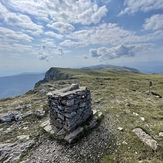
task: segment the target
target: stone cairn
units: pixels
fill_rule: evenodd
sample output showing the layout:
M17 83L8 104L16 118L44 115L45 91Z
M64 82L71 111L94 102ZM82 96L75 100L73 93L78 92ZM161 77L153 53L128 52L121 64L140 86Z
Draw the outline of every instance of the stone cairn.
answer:
M51 128L50 129L50 133L55 133L58 138L63 139L70 143L81 133L83 132L85 128L90 128L94 127L97 123L97 119L93 119L89 118L93 115L93 113L91 105L91 97L90 90L89 90L85 87L80 87L80 89L78 84L72 84L72 85L66 88L65 88L51 92L48 93L48 102L49 112L50 124ZM84 122L86 122L90 119L91 119L88 124L83 127ZM45 129L46 131L46 126Z

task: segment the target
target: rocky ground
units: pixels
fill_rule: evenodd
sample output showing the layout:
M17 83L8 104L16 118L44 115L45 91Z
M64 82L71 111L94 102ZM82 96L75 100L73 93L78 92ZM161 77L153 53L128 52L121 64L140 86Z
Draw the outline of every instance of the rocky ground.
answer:
M98 73L95 71L93 74L84 69L84 73L74 74L73 79L58 81L52 81L48 83L45 83L21 96L3 99L0 100L0 162L9 163L15 162L28 163L40 162L77 163L75 162L82 163L89 162L93 163L122 162L152 162L161 163L163 160L163 116L162 112L163 106L162 94L163 86L162 88L163 78L161 75L123 74L118 74L116 75L106 71ZM48 119L47 97L46 95L49 91L62 88L77 82L82 86L86 86L91 90L92 102L92 108L101 111L105 117L98 126L83 135L84 136L76 142L72 144L66 144L53 138L40 127L41 124ZM155 85L152 89L153 94L149 94L148 89L148 83L149 79L154 81Z
M30 154L30 159L28 160L27 158L26 162L50 162L63 163L70 162L74 163L79 162L100 162L104 152L106 151L110 154L114 149L115 143L113 134L111 132L111 128L108 128L104 127L106 126L100 125L90 133L89 133L83 138L74 144L68 145L70 144L63 144L62 142L58 142L53 140L42 138L39 140L39 144L34 150L30 151L29 156Z

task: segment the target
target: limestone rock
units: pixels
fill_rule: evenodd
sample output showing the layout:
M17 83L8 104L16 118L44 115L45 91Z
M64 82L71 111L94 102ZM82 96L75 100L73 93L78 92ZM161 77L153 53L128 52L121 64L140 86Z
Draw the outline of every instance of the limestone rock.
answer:
M41 80L35 84L35 87L37 87L42 84L48 82L52 80L65 80L69 78L69 75L67 74L62 73L59 69L53 67L49 69L45 74L45 78L42 80Z
M49 133L51 134L55 134L54 133L52 126L53 125L48 125L44 127L44 130Z
M98 118L103 118L104 116L102 112L98 112L98 116L97 114Z
M134 116L138 116L139 114L134 112L132 113Z
M133 131L139 138L141 141L150 147L154 150L158 149L157 148L157 141L153 139L153 138L140 128L135 128Z
M39 127L44 127L49 124L51 123L49 122L51 121L47 120L45 121L39 125L41 126Z
M121 127L116 128L120 131L123 131L123 128Z
M128 143L125 141L122 142L123 145L127 145Z
M35 113L37 117L43 117L45 114L45 110L44 112L43 108L36 110Z
M81 133L83 132L84 128L82 127L80 127L78 128L72 132L70 134L66 135L64 139L69 143L72 143L77 136Z
M30 147L34 145L35 141L34 143L34 140L29 140L29 141L22 143L14 143L0 144L0 161L4 160L3 161L3 163L17 162L19 160L22 153L23 152L27 151Z
M26 112L22 115L22 119L23 118L33 115L33 112L30 110Z
M55 134L60 130L53 125L51 125L49 120L48 120L44 122L39 126L44 128L43 129L47 132L51 134Z
M22 106L17 106L15 109L15 110L20 111L22 111L26 109L28 107L24 105Z
M143 122L145 119L144 117L140 117L140 118Z
M29 135L21 135L17 136L18 139L21 140L29 140Z
M159 137L163 137L163 132L160 132L159 135Z
M22 119L21 114L20 116L19 112L11 112L5 115L2 115L2 117L0 117L0 121L1 123L5 122L18 121Z
M94 116L97 112L97 110L93 110L93 114Z

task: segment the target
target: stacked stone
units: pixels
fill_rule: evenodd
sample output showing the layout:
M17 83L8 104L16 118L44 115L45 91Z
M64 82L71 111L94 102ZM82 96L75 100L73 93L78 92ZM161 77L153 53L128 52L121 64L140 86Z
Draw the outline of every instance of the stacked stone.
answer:
M63 89L48 93L48 102L50 113L50 124L55 126L56 128L60 130L64 130L65 132L69 132L74 130L81 124L87 120L93 113L91 105L91 99L90 90L89 90L85 87L80 87L79 89L79 85L75 84L74 84L69 87Z

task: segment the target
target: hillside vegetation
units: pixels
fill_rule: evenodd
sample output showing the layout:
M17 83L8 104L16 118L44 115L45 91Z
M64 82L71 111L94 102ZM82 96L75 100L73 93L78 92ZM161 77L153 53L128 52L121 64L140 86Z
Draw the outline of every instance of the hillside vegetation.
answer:
M97 70L91 69L58 69L63 73L69 76L67 80L54 80L38 85L34 89L29 91L24 95L11 98L0 99L0 115L1 119L0 124L0 148L1 152L0 161L2 162L8 159L11 163L15 158L15 162L40 162L77 163L86 163L84 162L93 163L112 163L125 162L132 163L143 162L159 163L163 162L163 135L159 134L163 132L163 99L161 98L163 93L163 75L148 75L126 71L111 71L108 69L101 69ZM63 143L53 139L43 131L40 125L43 122L48 119L47 97L46 94L50 91L68 86L72 83L79 83L80 86L86 86L91 91L92 101L92 109L99 110L104 114L104 118L96 128L85 135L82 139L71 145ZM139 127L157 141L157 148L155 151L141 141L139 139L132 130ZM19 118L8 122L3 122L2 117L12 112ZM152 81L153 85L151 88L151 94L149 94L149 81ZM14 143L17 150L16 153L12 147ZM20 145L22 147L18 153ZM4 153L8 150L8 154Z

